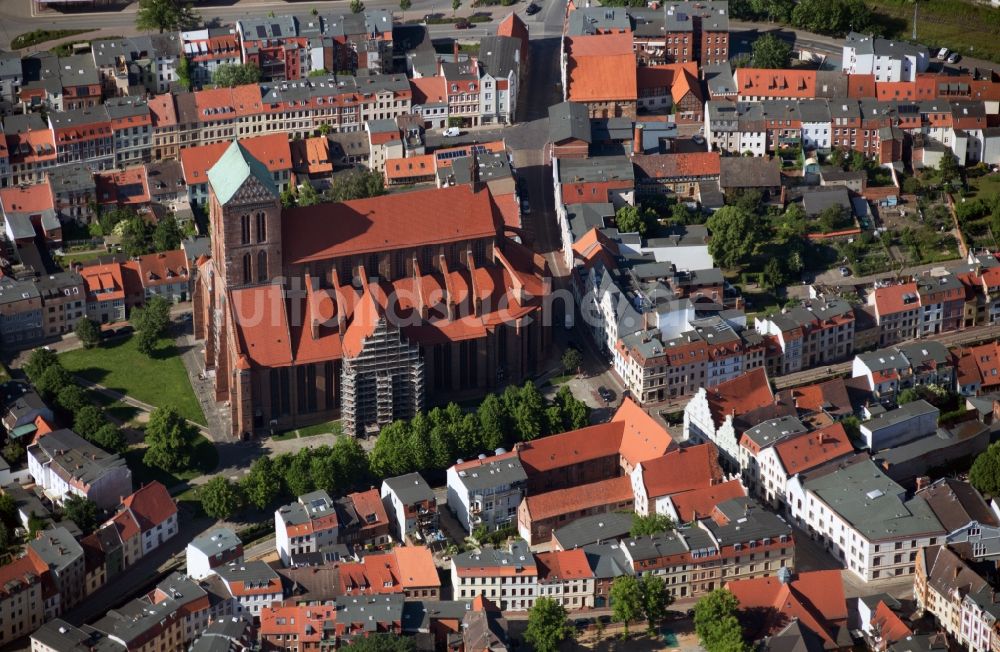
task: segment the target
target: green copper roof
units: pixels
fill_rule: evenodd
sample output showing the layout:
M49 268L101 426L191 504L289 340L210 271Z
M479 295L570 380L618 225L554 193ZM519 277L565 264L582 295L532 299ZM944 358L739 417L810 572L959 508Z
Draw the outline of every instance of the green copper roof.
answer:
M271 174L264 165L250 154L244 147L234 140L217 162L208 171L209 182L220 204L224 204L228 202L250 176L254 177L276 197L279 193Z

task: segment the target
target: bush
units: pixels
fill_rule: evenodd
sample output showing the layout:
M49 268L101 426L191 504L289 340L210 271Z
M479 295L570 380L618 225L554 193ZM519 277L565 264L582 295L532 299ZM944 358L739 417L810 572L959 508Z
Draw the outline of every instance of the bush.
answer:
M55 40L88 32L93 30L78 29L50 30L40 29L18 35L13 38L11 42L11 49L17 50L39 44L48 41Z

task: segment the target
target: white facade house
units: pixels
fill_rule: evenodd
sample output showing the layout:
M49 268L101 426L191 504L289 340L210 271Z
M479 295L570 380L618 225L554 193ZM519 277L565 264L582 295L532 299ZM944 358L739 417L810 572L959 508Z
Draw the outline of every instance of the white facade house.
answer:
M451 581L454 600L470 600L480 596L488 599L505 611L526 611L532 607L538 595L538 571L534 557L524 541L518 541L512 544L509 552L484 547L480 552L466 552L453 557L451 563Z
M568 611L594 607L595 577L586 554L582 548L578 549L541 553L536 556L536 561L539 568L538 589L538 596L552 599L561 603Z
M805 529L862 581L868 582L903 578L914 574L918 550L943 540L946 532L924 499L920 497L906 499L906 490L892 480L869 458L861 458L851 463L834 463L805 476L797 475L787 482L788 512L801 528Z
M917 74L926 71L930 62L928 48L851 32L847 36L842 48L842 70L849 74L874 75L876 82L914 82Z
M27 451L29 471L36 484L43 489L47 497L55 503L62 504L69 495L76 495L90 500L103 509L111 509L117 506L123 497L132 493L132 475L123 458L106 452L94 446L70 430L63 429L41 436Z
M237 604L236 615L246 614L255 617L259 617L263 609L283 600L283 592L281 578L269 565L262 561L251 561L243 563L232 563L216 568L215 573L222 581Z
M289 565L292 555L313 552L318 552L337 543L339 534L339 523L333 501L325 491L317 491L299 497L297 502L286 505L275 511L276 547L282 563Z
M477 459L467 461L461 460L447 470L447 504L463 527L470 532L482 525L491 531L517 523L517 509L525 495L527 476L516 452L497 449L495 457L488 457L484 455Z
M882 412L860 424L860 434L865 443L865 447L872 451L885 450L934 433L937 428L937 422L940 414L940 410L921 398L888 411Z
M241 563L243 559L243 546L238 536L229 528L220 527L215 528L192 540L186 547L186 574L193 579L198 580L208 577L214 573L214 569L230 563Z
M997 592L992 587L988 586L974 592L970 592L965 595L961 603L960 620L959 643L965 646L971 652L990 652L993 648L991 642L995 636L993 633L997 622L1000 617L1000 601L997 597Z

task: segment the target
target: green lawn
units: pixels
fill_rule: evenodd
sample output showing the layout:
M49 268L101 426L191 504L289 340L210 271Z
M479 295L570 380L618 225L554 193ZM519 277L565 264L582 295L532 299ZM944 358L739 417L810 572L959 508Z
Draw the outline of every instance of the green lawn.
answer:
M133 475L133 484L137 486L154 481L159 481L169 489L183 482L212 472L218 464L218 454L214 445L200 433L197 438L193 457L195 468L176 473L171 473L145 464L143 458L145 447L134 447L128 450L124 455L125 460Z
M67 369L83 378L128 395L140 401L156 406L173 406L183 417L200 424L206 424L206 419L192 389L186 370L174 344L165 340L161 342L151 358L137 351L135 337L128 338L105 343L93 349L78 349L60 354L59 358Z
M329 422L325 422L297 429L290 430L276 435L271 439L278 441L283 441L298 438L304 438L328 434L342 435L342 426L340 420L334 420Z
M1000 12L985 3L977 3L970 0L920 0L917 19L917 40L929 46L932 53L943 46L967 56L1000 61L1000 39L996 38L1000 30ZM884 17L882 23L886 29L885 36L907 40L912 36L914 6L912 0L871 0L867 4Z
M984 198L1000 194L1000 174L990 174L974 178L968 178L968 183L970 191L969 198Z

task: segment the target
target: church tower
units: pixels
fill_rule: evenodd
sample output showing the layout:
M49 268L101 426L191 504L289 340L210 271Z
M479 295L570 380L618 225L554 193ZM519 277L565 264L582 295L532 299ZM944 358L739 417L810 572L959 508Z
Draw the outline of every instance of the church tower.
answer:
M222 285L222 291L253 285L269 283L280 276L282 268L281 249L281 207L280 194L271 174L263 164L252 156L240 143L235 140L208 173L210 190L209 209L212 249L212 257L215 262L216 283Z

